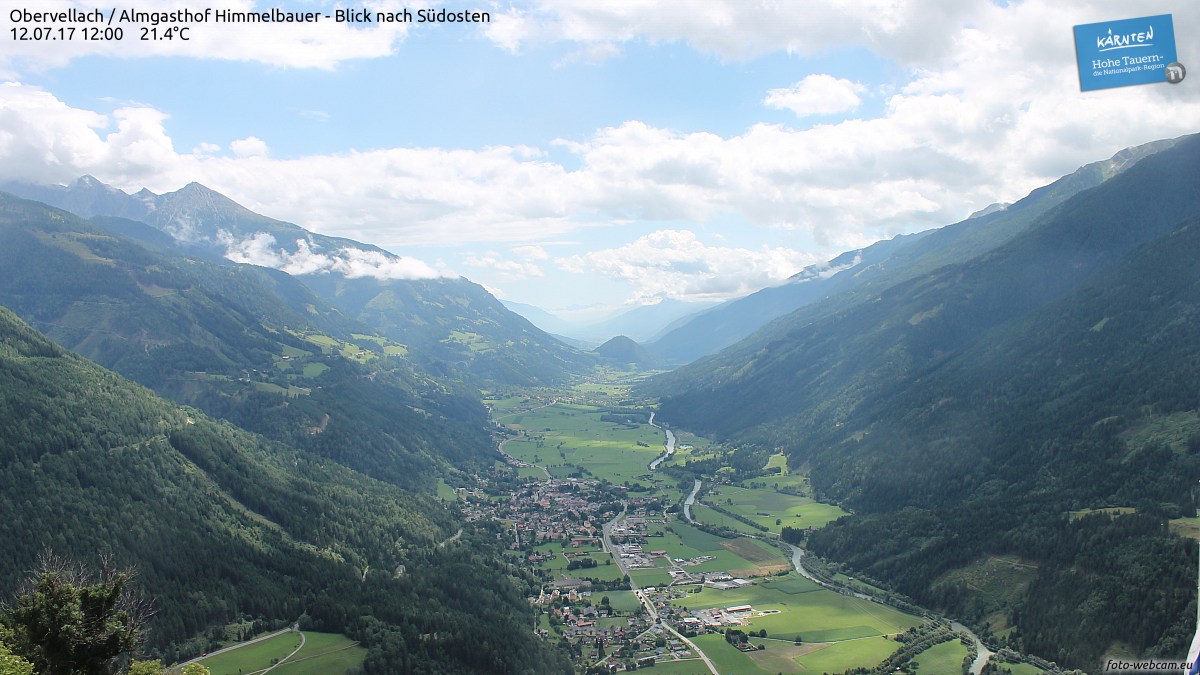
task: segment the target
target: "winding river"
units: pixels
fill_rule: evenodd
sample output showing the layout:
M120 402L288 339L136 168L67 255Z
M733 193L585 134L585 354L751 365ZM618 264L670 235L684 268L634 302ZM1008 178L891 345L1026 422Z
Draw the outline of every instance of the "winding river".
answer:
M675 452L676 440L673 432L669 429L654 424L655 412L651 411L648 423L650 426L664 430L666 439L664 445L664 452L649 465L650 470L653 471L664 461L672 456Z

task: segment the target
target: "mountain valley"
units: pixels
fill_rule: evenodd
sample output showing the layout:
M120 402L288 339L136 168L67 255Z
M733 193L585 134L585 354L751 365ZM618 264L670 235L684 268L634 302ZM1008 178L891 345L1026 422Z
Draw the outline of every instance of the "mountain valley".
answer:
M0 201L0 503L5 514L0 584L15 590L44 550L88 564L99 555L135 569L156 610L145 653L175 664L272 628L327 632L363 646L361 672L608 672L652 665L667 672L880 672L950 663L960 672L1093 672L1115 657L1176 658L1186 650L1196 614L1196 481L1200 474L1200 290L1200 135L1143 145L1087 166L1017 201L942 228L885 240L802 270L784 284L680 318L643 344L619 335L590 351L567 344L520 316L477 283L424 270L413 259L259 215L196 183L167 194L121 192L87 176L66 187L7 184Z

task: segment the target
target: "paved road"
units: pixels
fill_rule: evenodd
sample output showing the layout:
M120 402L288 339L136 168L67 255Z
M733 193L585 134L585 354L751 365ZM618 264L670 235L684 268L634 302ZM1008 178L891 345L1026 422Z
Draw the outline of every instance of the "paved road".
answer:
M610 553L618 566L622 576L627 576L629 571L620 556L619 550L611 540L611 531L615 524L624 518L626 514L627 503L622 502L622 511L609 521L602 526L602 543L605 550ZM637 591L638 587L630 576L630 586L632 590Z
M652 602L645 592L634 587L635 596L639 599L645 609L653 622L658 623L666 630L671 633L687 645L696 653L709 669L712 675L720 675L715 665L699 647L689 639L681 634L676 629L666 622L662 622L657 611Z
M443 548L448 544L459 539L463 533L463 528L460 527L456 533L444 541L440 542L438 545L439 547Z
M175 672L183 666L203 660L213 656L231 651L263 641L293 630L292 628L285 628L253 639L224 648L207 653L199 657L184 662L172 667L168 672Z

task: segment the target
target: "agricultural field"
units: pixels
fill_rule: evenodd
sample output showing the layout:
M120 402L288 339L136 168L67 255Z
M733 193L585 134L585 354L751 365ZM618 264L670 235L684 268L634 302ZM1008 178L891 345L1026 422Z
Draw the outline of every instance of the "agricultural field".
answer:
M933 646L917 655L914 659L922 672L935 673L948 673L961 672L962 664L968 653L967 648L958 640L950 640Z
M649 672L655 675L709 675L710 672L706 665L700 659L687 659L689 660L661 662L656 664Z
M598 407L563 403L553 405L497 418L521 435L506 442L505 451L516 459L546 467L554 475L567 476L577 472L589 477L608 480L616 484L640 484L646 486L668 486L675 492L672 480L652 474L647 466L663 452L664 433L646 424L630 424L600 420L608 412Z
M735 486L722 486L703 496L703 502L716 505L768 528L772 533L779 534L784 525L799 529L810 528L819 528L847 513L837 506L817 502L811 498L778 492L770 488L751 488Z
M1200 517L1192 517L1188 518L1183 518L1173 519L1169 521L1170 531L1184 537L1195 539L1200 539Z
M471 351L477 353L489 352L495 350L496 346L488 338L478 333L453 330L447 337L442 340L443 343L454 344L459 344L465 346Z
M673 521L661 537L652 537L646 547L650 550L660 549L666 551L671 558L690 559L702 556L712 556L713 560L683 567L687 572L727 571L734 576L747 577L768 575L788 570L790 564L779 550L769 544L748 538L726 539L713 535L680 521ZM665 571L667 562L658 558L655 562ZM638 574L641 570L634 570L632 576L643 585Z
M283 675L336 675L360 667L365 658L367 650L344 636L337 634L310 632L303 632L303 648L288 658L301 643L301 633L287 632L269 639L204 659L199 663L209 669L211 675L237 675L254 673L268 668L281 661L271 672Z
M458 497L453 487L446 483L445 479L440 477L438 479L436 491L436 496L439 500L453 503L458 501Z
M779 672L777 671L767 671L760 668L745 654L739 651L727 643L721 634L705 634L690 639L714 663L719 673L735 673L739 675L755 673Z
M607 596L610 600L610 606L617 612L632 613L637 611L641 604L632 591L626 590L621 590L617 591L609 591L597 592L593 597L595 603L600 601L594 596Z
M293 335L302 339L316 347L316 354L339 354L345 358L360 363L365 363L384 356L403 357L407 356L407 347L383 337L361 334L353 334L354 342L341 340L327 335L293 331L288 331ZM305 359L312 357L313 353L286 346L281 358L277 357L277 367L280 360L297 360L303 363Z
M706 588L680 599L672 600L672 604L692 610L727 607L748 604L753 606L756 614L747 619L745 629L754 632L766 629L768 637L790 641L801 640L805 643L836 642L896 634L921 623L920 619L879 604L827 590L793 573L737 589L721 590ZM853 663L836 670L841 671L852 665L875 665L863 663Z
M874 637L817 645L815 650L797 659L796 663L806 671L817 672L842 672L852 667L859 666L868 667L879 664L897 650L901 646L889 639ZM956 673L961 672L961 665L956 669L948 672Z
M578 553L580 549L564 548L557 541L538 545L534 549L535 553L549 553L554 556L537 564L540 569L551 572L554 578L559 579L567 577L583 578L584 577L604 581L621 579L622 575L619 566L614 563L611 556L601 551L592 552L585 556L580 556L578 560L588 559L593 560L598 564L594 567L582 567L572 570L568 569L570 562L564 555L565 552Z
M1112 516L1118 516L1136 513L1136 509L1132 507L1104 507L1106 508L1085 509L1077 510L1068 512L1069 521L1073 522L1089 515L1098 514L1102 514Z
M741 533L755 535L760 533L760 531L740 521L713 509L702 502L698 502L692 505L691 512L694 519L703 524L728 528Z

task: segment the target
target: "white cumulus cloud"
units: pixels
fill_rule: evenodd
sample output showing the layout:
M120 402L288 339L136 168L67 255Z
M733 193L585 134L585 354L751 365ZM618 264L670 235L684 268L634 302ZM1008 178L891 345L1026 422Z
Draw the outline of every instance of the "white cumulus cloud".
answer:
M865 91L866 87L858 83L824 74L812 74L790 87L769 90L763 102L768 107L790 110L799 117L814 115L824 115L852 111L862 103L859 94Z
M237 158L266 157L269 153L269 149L266 143L262 140L254 136L250 136L243 139L235 140L230 143L230 149Z
M68 104L38 87L13 82L0 86L0 179L66 183L85 172L124 189L173 190L197 180L259 212L329 234L345 236L399 251L408 246L493 243L514 246L552 241L586 228L643 221L647 228L720 229L722 224L779 229L825 258L883 237L950 223L992 202L1009 202L1087 162L1105 158L1124 147L1198 131L1200 88L1155 85L1080 93L1070 26L1125 14L1119 3L1034 0L1003 7L987 2L813 3L809 15L794 8L809 3L779 3L763 7L715 1L686 12L640 3L523 3L519 15L528 36L515 41L564 40L575 46L680 40L717 54L739 54L744 43L775 51L791 49L782 31L817 40L794 48L869 46L884 57L920 59L883 98L880 112L800 129L750 121L741 132L675 131L631 118L549 147L495 145L481 148L393 147L292 157L265 155L247 138L205 139L246 152L220 155L204 145L187 154L177 151L164 125L168 112L131 104L108 115ZM1188 5L1173 9L1177 34L1200 33L1200 11ZM814 75L785 90L802 93L829 81ZM1194 42L1180 41L1180 59L1200 61ZM831 75L834 87L858 96L851 81ZM539 31L548 25L569 29L555 37ZM539 262L512 251L512 263ZM1145 11L1173 11L1152 1Z
M277 246L275 238L267 233L261 232L236 242L227 237L226 257L234 262L250 264L277 269L293 275L300 275L335 272L350 278L369 277L379 279L424 279L445 276L427 264L412 257L388 255L378 251L370 251L352 248L342 248L330 253L321 253L313 250L313 246L305 239L296 239L296 250L292 252Z

